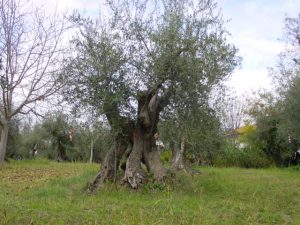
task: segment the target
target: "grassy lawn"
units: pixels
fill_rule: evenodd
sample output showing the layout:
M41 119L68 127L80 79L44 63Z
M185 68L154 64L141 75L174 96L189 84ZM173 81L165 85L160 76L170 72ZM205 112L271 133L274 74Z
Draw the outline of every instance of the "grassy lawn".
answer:
M108 184L104 189L93 195L85 194L82 190L86 183L91 180L98 170L98 165L94 164L74 163L58 163L45 160L35 160L33 161L15 161L0 167L0 224L130 224L188 224L214 224L218 225L225 224L231 225L252 224L300 224L300 171L292 169L250 169L228 168L213 168L209 167L199 168L203 174L192 177L178 174L176 183L163 186L147 185L137 192L127 188Z

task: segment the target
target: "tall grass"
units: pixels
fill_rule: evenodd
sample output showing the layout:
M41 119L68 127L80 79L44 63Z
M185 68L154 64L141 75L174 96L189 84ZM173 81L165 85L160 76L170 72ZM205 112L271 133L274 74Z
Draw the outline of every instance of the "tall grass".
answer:
M89 195L82 191L86 183L91 180L98 170L98 165L79 163L58 163L44 160L18 162L14 161L0 168L0 224L148 224L214 224L218 225L225 224L231 225L236 224L300 224L300 172L292 169L250 169L201 167L196 169L201 170L202 175L188 176L178 173L174 182L163 185L148 184L138 191L134 191L122 186L111 184L107 184L102 190L95 194Z

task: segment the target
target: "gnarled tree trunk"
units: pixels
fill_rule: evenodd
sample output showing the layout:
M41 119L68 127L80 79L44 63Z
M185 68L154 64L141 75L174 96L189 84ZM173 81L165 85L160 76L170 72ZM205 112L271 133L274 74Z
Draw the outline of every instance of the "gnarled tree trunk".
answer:
M163 166L156 147L154 135L157 131L157 126L159 119L159 113L167 102L166 100L168 96L165 98L159 98L156 91L152 90L147 92L141 93L138 99L138 112L136 121L131 121L130 119L120 116L117 105L113 104L107 104L105 108L107 111L106 115L112 128L112 133L115 137L115 146L108 152L101 169L92 182L88 185L88 189L92 191L101 187L102 183L108 180L116 182L121 158L125 155L126 159L126 164L125 173L121 183L126 184L135 189L148 181L148 171L152 174L155 181L162 181L168 175L167 171ZM141 165L145 164L147 171Z
M159 114L162 108L159 103L159 99L156 93L150 92L146 92L140 95L138 103L138 115L137 120L134 124L134 122L122 117L117 113L107 115L109 121L115 134L115 145L108 153L100 171L89 185L89 190L92 191L99 188L106 180L116 181L121 158L125 155L126 159L126 164L125 173L121 183L130 185L130 187L135 189L148 181L148 171L152 174L155 181L162 181L168 175L167 171L163 166L156 147L154 135L157 131L157 125L159 118ZM147 171L141 165L145 164ZM110 113L112 110L110 107Z
M152 148L148 151L144 151L144 161L147 167L148 171L152 173L155 181L160 182L164 180L168 175L168 171L167 170L163 165L161 161L159 152L156 146L152 146Z
M119 116L118 112L112 113L113 109L112 111L110 107L110 114L106 115L112 128L112 134L114 137L114 144L111 149L107 152L106 156L103 162L102 162L100 170L93 180L88 186L89 191L94 191L102 186L103 182L108 181L116 182L118 176L118 172L121 159L124 155L128 155L132 151L133 137L134 123L132 120Z
M155 143L154 135L157 131L157 125L159 118L159 114L161 110L159 103L159 99L156 93L150 92L146 92L142 94L138 100L139 107L138 108L138 116L137 121L134 132L134 136L133 149L127 160L126 167L125 175L122 182L127 182L129 186L133 188L137 188L147 181L147 175L146 171L142 168L141 163L145 163L147 170L153 174L155 181L162 181L167 175L167 170L163 166L160 160L159 155Z
M122 180L123 184L127 182L132 188L137 188L141 185L147 181L147 175L143 168L142 168L141 164L143 157L143 153L145 148L148 148L149 142L145 136L143 129L141 129L135 128L134 135L133 144L133 148L128 158L127 157L125 175L123 179Z
M118 170L122 156L127 152L125 151L131 151L131 145L126 139L118 137L115 141L115 145L110 149L105 158L98 173L95 177L93 181L89 185L88 189L91 191L95 190L101 187L102 184L106 181L116 181L118 177Z

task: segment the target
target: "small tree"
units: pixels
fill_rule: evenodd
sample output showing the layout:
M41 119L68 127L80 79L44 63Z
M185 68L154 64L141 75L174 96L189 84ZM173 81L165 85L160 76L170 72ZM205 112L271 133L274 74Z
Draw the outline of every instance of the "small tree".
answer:
M62 113L63 112L54 112L56 113L49 114L44 120L42 124L42 127L48 132L48 136L51 141L52 147L52 156L59 161L69 161L71 157L67 153L74 145L74 138L75 140L73 127L70 126L67 115Z
M2 68L0 76L0 125L1 129L0 154L0 164L4 161L6 150L9 127L9 123L13 117L20 113L25 114L32 112L36 113L35 108L39 101L46 99L54 94L61 88L63 84L58 82L60 77L57 72L59 68L62 57L63 49L61 41L64 32L67 28L65 20L55 13L52 17L48 17L39 10L30 8L28 1L16 0L0 0L0 52L2 59Z
M282 131L280 128L281 125L286 123L286 119L284 118L283 113L284 109L282 104L283 102L275 97L273 93L263 92L265 93L260 93L259 98L255 99L250 102L250 106L248 110L249 115L254 119L256 128L254 132L255 138L256 140L253 144L264 152L268 158L278 165L282 164L288 150L287 147L288 135L283 135Z
M167 118L162 119L160 123L160 132L163 140L170 145L172 152L172 166L176 169L183 169L188 172L191 172L190 168L187 164L187 156L192 161L198 163L206 163L211 164L214 156L219 152L223 139L219 120L216 115L215 111L206 104L199 106L195 105L188 109L180 109L185 111L173 113Z

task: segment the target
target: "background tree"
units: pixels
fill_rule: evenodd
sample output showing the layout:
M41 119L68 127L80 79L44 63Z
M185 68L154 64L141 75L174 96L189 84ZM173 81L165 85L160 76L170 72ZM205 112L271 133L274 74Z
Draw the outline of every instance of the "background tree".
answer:
M4 160L9 129L9 124L14 116L31 112L35 112L35 106L40 101L46 99L54 94L61 88L62 84L58 82L59 78L58 70L61 62L63 49L61 40L64 32L67 28L67 25L63 18L55 13L51 18L38 9L33 9L28 1L10 0L0 0L0 54L2 58L2 64L3 68L0 75L0 124L1 130L0 153L0 164Z
M238 96L234 93L230 93L223 99L223 103L221 107L220 105L220 112L219 112L222 123L222 128L223 126L224 131L230 132L234 132L236 129L240 128L243 124L244 120L246 120L246 106L247 104L244 96Z
M170 99L171 103L164 111L162 115L161 125L160 127L163 140L169 143L173 154L172 164L174 168L188 170L186 157L195 162L199 163L212 163L213 154L216 154L220 148L220 144L222 141L222 132L218 116L217 118L215 103L213 104L212 96L216 95L216 89L222 87L221 83L214 83L214 84L203 87L201 91L194 91L198 89L191 87L177 92L176 96Z
M284 137L281 132L279 128L281 124L285 123L285 119L282 115L282 102L277 99L272 93L262 93L259 95L259 99L254 100L251 104L250 108L249 113L254 119L256 126L256 130L255 135L257 140L256 145L263 150L268 158L278 165L282 164L287 154L287 146L288 136Z
M220 152L222 143L224 139L220 124L219 119L213 109L209 108L206 104L189 112L184 118L182 114L179 119L174 112L170 117L162 119L159 126L162 139L165 143L172 151L172 164L175 169L183 169L188 172L190 172L188 165L191 162L195 162L198 164L213 164L213 157Z
M36 124L32 126L32 122L22 120L25 121L21 124L20 128L21 126L20 132L21 140L18 144L18 157L28 159L32 158L32 151L35 146L37 150L37 155L43 157L48 157L49 153L49 152L53 151L50 149L51 147L50 139L48 133L42 126L40 123Z
M67 153L73 150L72 149L74 145L75 135L75 131L73 126L71 126L67 115L61 112L56 113L48 115L45 120L44 120L42 125L44 128L48 133L48 137L50 137L52 148L56 150L52 152L55 154L51 156L59 161L70 161L70 154Z
M300 139L299 124L300 126L299 114L300 116L300 103L299 99L300 87L300 61L299 63L300 55L300 13L298 17L292 18L288 17L285 21L285 29L286 40L288 44L286 49L280 56L280 62L276 68L272 72L273 77L274 77L277 84L277 91L280 92L281 96L282 105L283 109L282 114L284 121L280 126L280 131L285 137L289 136L299 147ZM298 148L295 145L294 148Z
M256 130L251 134L250 147L260 154L259 149L263 151L266 156L266 158L277 165L287 165L292 152L296 150L299 146L299 133L298 129L299 121L299 102L298 98L299 94L299 65L298 61L299 55L299 31L300 18L299 16L295 18L286 18L285 23L285 39L287 43L285 51L279 55L279 62L277 66L270 71L274 79L276 93L260 92L259 97L249 102L248 114L254 119Z
M111 179L117 174L117 170L120 159L125 153L129 153L126 162L125 177L121 180L135 188L147 181L148 176L145 170L141 167L141 163L145 164L148 171L152 173L155 180L161 182L167 175L167 171L160 162L158 153L156 149L154 135L157 131L160 114L167 106L172 107L172 100L177 96L184 96L185 91L192 90L195 94L195 99L209 87L222 81L229 75L240 60L236 56L236 50L233 45L228 44L226 39L227 33L224 29L221 16L215 12L216 4L209 0L202 0L195 3L189 0L165 1L158 1L154 4L146 1L127 1L108 1L112 17L104 23L94 23L77 15L73 16L73 21L80 26L80 36L73 40L75 57L71 57L65 69L66 78L71 81L66 92L70 102L94 106L98 113L105 114L111 127L115 142L114 146L108 154L102 169L93 182L92 187L96 187L104 180ZM186 100L178 98L177 102Z
M68 154L70 160L74 161L78 161L78 160L92 163L93 162L100 162L104 161L105 155L112 145L112 142L109 129L107 124L97 118L90 118L88 116L86 122L77 122L73 120L70 124L75 132L73 141L72 148L69 149Z
M300 108L299 96L300 84L299 80L300 70L299 57L300 53L299 49L300 45L299 39L300 35L300 14L296 18L287 17L285 20L285 40L287 44L285 51L280 54L279 59L280 59L278 65L270 71L276 84L276 91L280 94L277 96L277 112L280 118L277 127L279 139L278 140L284 143L281 150L286 153L281 156L281 161L286 161L293 152L299 148L300 135L299 128L300 120L299 122Z
M107 124L101 122L89 121L88 127L84 122L79 123L72 115L68 115L59 111L49 112L49 113L39 121L37 121L33 124L24 118L17 120L14 118L10 125L14 125L10 130L7 149L7 157L16 159L23 158L29 159L33 157L32 152L34 146L37 150L37 156L47 158L54 160L65 160L86 162L90 160L90 153L91 141L93 141L93 162L99 162L104 159L105 154L112 144L109 130ZM74 129L72 141L69 138L69 131Z

